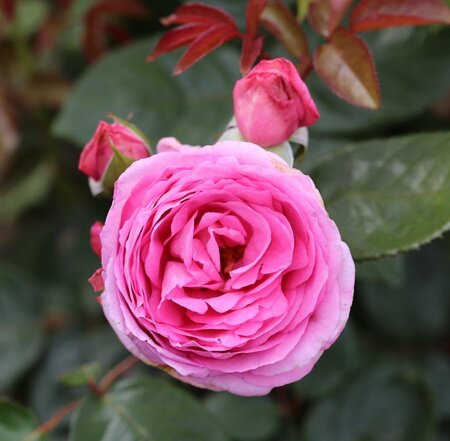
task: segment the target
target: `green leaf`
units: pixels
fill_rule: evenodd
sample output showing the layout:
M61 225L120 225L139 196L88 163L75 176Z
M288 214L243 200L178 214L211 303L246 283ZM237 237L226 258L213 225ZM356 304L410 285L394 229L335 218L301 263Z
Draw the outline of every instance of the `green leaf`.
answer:
M85 399L81 406L74 415L71 428L70 441L150 441L224 441L228 439L215 419L201 403L186 392L174 386L165 380L156 378L134 378L117 383L107 394L102 397L91 396Z
M335 344L329 349L324 354L317 363L312 372L301 380L293 384L293 388L301 400L316 398L328 394L332 392L353 378L354 373L362 366L365 360L365 356L364 349L353 326L349 323Z
M48 10L49 8L47 4L44 0L17 0L17 11L16 16L12 25L8 30L8 34L17 34L27 36L29 36L40 29L48 14Z
M115 183L123 172L136 160L126 156L113 146L111 146L113 151L113 156L108 166L104 175L101 180L102 191L103 191L105 195L112 194L114 187ZM94 196L97 194L93 192Z
M356 275L359 280L372 283L380 283L380 282L393 287L399 287L405 282L405 265L404 256L393 257L357 263Z
M206 400L206 405L222 424L224 429L236 440L249 441L262 441L272 437L275 435L280 425L280 412L273 401L266 397L241 397L225 393L212 393Z
M297 0L297 16L300 22L304 20L308 11L309 4L310 4L312 0Z
M34 168L28 175L5 192L0 195L0 220L7 221L13 221L18 217L26 210L41 202L42 199L48 195L54 181L55 175L55 170L52 164L46 163L42 163Z
M300 161L296 160L294 166L303 172L308 174L319 164L331 154L338 152L342 148L352 141L348 138L342 138L337 136L329 137L321 137L317 131L311 130L309 132L308 148L304 156Z
M10 386L19 377L34 363L41 352L43 340L43 332L39 321L40 315L40 308L38 292L22 274L4 267L0 269L0 386L0 390Z
M79 396L84 390L68 387L59 381L61 377L76 366L91 363L97 364L100 368L99 374L102 375L126 356L126 352L110 327L106 326L82 332L80 329L72 328L61 330L53 336L48 343L49 349L40 363L32 384L30 402L42 420L47 420L61 407Z
M411 118L419 114L443 97L450 86L450 64L442 55L448 45L450 34L450 26L440 28L432 27L413 28L409 27L388 29L365 34L364 38L373 54L381 88L382 100L381 110L375 112L357 108L336 98L322 81L313 75L308 83L312 95L318 106L321 118L313 127L312 132L345 134L366 131L372 133L376 128Z
M426 370L426 380L433 397L437 411L439 417L443 419L450 418L450 358L448 355L440 354L436 354L427 361Z
M38 424L36 419L33 413L19 405L11 401L5 400L0 400L0 441L23 441L28 440L39 441L43 441L45 437L39 437L31 435L31 434Z
M272 1L268 3L260 17L260 21L280 42L291 55L296 58L301 60L303 57L308 55L308 43L306 37L295 16L283 2L279 1Z
M358 377L350 386L334 396L329 397L314 407L307 417L305 425L306 439L310 441L321 441L325 440L342 441L422 441L429 438L430 432L434 423L432 408L423 389L416 383L418 374L399 367L381 365Z
M58 380L63 384L69 386L83 386L89 384L89 382L96 379L100 371L100 366L98 362L94 362L82 365L63 373Z
M331 217L337 223L343 238L349 245L354 258L361 259L392 255L415 248L439 236L450 227L450 170L448 166L450 162L450 131L440 133L429 133L362 142L350 145L330 156L315 168L311 174L321 193Z
M164 136L177 136L182 143L202 144L214 141L224 129L232 113L232 88L235 81L239 76L239 55L228 48L221 49L210 55L181 76L173 77L171 72L179 57L178 53L168 54L151 63L147 64L145 60L156 40L146 40L131 45L117 51L106 57L87 71L75 88L53 126L53 132L57 135L71 140L81 145L87 142L92 135L99 120L111 112L121 117L126 117L131 113L135 124L148 134L152 143Z
M450 298L448 294L448 270L450 266L450 254L441 240L424 247L420 250L401 256L404 261L404 283L395 285L381 281L362 284L358 294L360 309L363 314L365 323L375 329L379 335L383 336L390 341L427 342L445 337L450 319Z

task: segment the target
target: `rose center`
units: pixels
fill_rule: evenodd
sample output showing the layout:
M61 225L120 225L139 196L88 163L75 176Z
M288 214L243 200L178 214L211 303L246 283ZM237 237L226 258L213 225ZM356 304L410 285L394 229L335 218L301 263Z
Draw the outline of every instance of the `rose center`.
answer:
M242 257L244 253L244 246L236 246L234 247L220 248L220 254L221 270L222 274L226 276L233 270L237 263Z

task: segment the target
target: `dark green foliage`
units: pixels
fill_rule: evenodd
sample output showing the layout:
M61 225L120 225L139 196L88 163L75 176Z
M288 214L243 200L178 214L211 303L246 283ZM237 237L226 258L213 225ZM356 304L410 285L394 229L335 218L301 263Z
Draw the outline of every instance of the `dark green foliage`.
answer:
M58 56L72 62L60 63L77 81L59 113L30 107L20 117L22 140L16 155L5 167L0 195L0 396L0 426L0 441L41 441L32 431L73 399L83 400L76 412L48 436L54 441L446 441L450 439L450 236L446 233L450 220L450 141L448 103L450 68L448 58L449 27L405 28L366 34L378 67L382 93L382 111L370 112L348 106L311 77L311 90L323 118L312 130L306 160L297 167L311 174L323 196L326 207L358 260L395 255L358 263L355 299L349 324L335 345L324 354L310 375L298 383L278 389L266 397L246 398L195 389L141 364L131 370L100 397L90 385L128 355L107 324L87 280L100 263L89 247L89 226L95 221L104 219L110 201L91 199L85 178L76 170L80 146L89 139L97 124L109 111L126 118L131 113L134 121L150 138L153 149L160 136L177 136L182 143L212 143L231 117L233 84L239 75L239 53L233 45L213 53L179 78L170 76L179 54L170 54L149 65L144 61L155 41L156 16L148 38L112 52L89 68L83 64L72 33L80 33L80 22L65 35L49 63L57 65ZM242 26L246 1L210 1L240 15ZM170 8L159 3L155 13L170 13ZM91 1L78 1L75 6L81 10Z

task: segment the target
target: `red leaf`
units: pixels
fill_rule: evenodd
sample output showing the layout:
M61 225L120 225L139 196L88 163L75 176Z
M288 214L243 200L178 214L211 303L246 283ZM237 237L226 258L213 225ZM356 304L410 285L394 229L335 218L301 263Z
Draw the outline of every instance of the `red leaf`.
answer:
M313 67L313 62L312 58L310 54L305 55L301 57L301 62L296 64L297 69L299 73L302 78L306 78L311 71Z
M242 75L246 75L253 66L258 57L260 56L263 48L263 44L264 40L262 36L257 36L253 37L248 34L246 34L243 39L242 51L240 63L240 67Z
M239 36L239 33L237 29L234 25L226 24L219 24L212 27L210 27L204 32L197 37L187 49L177 64L174 70L174 75L178 75L193 65L212 51L233 38Z
M343 28L339 28L331 37L328 43L323 45L319 46L314 55L314 67L317 73L328 85L336 94L353 105L364 107L371 109L379 109L381 100L378 81L375 68L372 57L368 48L364 42L358 36Z
M213 25L221 23L224 24L231 24L235 26L234 18L227 12L220 8L211 6L204 4L191 2L193 3L186 3L182 5L171 15L161 20L161 23L165 25L195 23L203 23Z
M0 10L5 17L7 22L9 22L13 20L15 15L16 7L16 0L0 0Z
M73 4L73 0L57 0L58 7L62 9L63 11L67 11L72 5Z
M298 59L309 53L306 37L299 25L295 16L287 6L279 0L271 0L261 15L261 23L282 43L289 53Z
M184 46L190 43L197 38L198 35L210 27L206 24L186 24L173 29L164 34L158 42L153 51L147 58L149 62L153 61L158 57L163 54Z
M258 30L259 21L262 13L268 2L268 0L249 0L247 7L246 14L246 28L247 33L251 36L255 36Z
M4 82L0 78L0 178L3 179L3 174L6 168L7 169L11 158L19 145L21 132L17 124L18 120L18 113L17 104L13 102L8 83Z
M119 0L102 0L96 3L89 9L84 18L86 31L83 37L83 44L84 50L89 60L93 61L98 58L106 51L108 46L107 41L108 31L111 31L113 37L128 40L125 32L120 30L115 22L118 17L144 19L149 15L149 11L142 0L130 0L126 2ZM113 25L109 22L113 20Z
M129 32L120 26L114 23L111 23L106 25L105 29L106 33L110 36L117 42L123 44L129 43L132 39L132 37Z
M353 32L361 32L388 27L412 25L420 25L444 23L450 23L450 8L444 4L443 0L362 0L353 11L350 18L350 25Z
M222 9L199 3L186 3L181 6L171 15L160 21L165 25L176 24L183 25L170 31L161 38L154 50L148 58L148 61L152 61L160 55L180 47L190 44L175 68L174 75L179 74L194 64L210 52L231 39L241 35L232 16Z
M94 4L89 10L86 16L95 16L97 17L101 15L106 16L118 16L136 18L143 18L149 16L149 10L141 0L129 0L125 2L121 0L103 0Z
M91 18L85 20L86 25L86 29L83 38L83 48L88 60L93 61L101 57L101 56L107 49L107 42L105 37L106 29L104 23L98 23Z
M330 36L339 25L342 20L352 1L353 0L315 0L309 5L308 14L308 20L311 25L317 32L326 37Z

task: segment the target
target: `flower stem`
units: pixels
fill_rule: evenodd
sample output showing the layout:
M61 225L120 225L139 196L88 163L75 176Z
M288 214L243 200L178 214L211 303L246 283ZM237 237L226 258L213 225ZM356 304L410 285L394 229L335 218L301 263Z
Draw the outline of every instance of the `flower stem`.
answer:
M88 386L92 393L98 396L101 396L106 393L115 381L138 362L137 358L133 356L129 356L114 367L108 372L107 372L98 385L93 382L89 382ZM61 408L48 420L36 428L24 441L36 441L43 435L47 434L55 429L67 415L76 409L80 404L82 400L78 399L71 402Z
M138 361L138 360L135 356L131 355L125 359L113 368L107 373L105 375L99 384L99 390L105 393L117 379L127 371L133 367Z
M67 415L77 408L81 401L82 400L78 399L69 403L60 409L48 420L39 426L32 433L26 440L30 441L35 439L39 439L39 437L48 433L55 429Z

